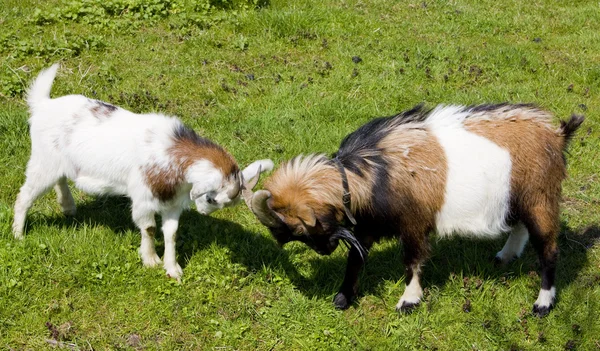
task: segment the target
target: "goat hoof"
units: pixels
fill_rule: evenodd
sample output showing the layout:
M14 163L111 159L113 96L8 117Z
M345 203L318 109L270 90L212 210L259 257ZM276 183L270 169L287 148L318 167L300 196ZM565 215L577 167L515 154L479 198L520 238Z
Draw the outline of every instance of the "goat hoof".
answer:
M74 208L63 209L63 213L65 216L69 216L71 217L76 215L76 208L72 207Z
M151 267L149 268L155 267L161 264L162 262L160 258L159 258L157 254L154 254L154 255L148 258L142 258L143 264L146 267Z
M166 273L169 278L175 279L179 282L181 282L181 277L183 273L182 269L178 264L173 267L169 268L166 268Z
M351 298L346 297L345 293L339 292L334 298L333 302L335 307L338 309L343 310L347 309L350 306Z
M546 306L542 306L536 305L534 303L533 310L534 311L532 311L535 316L541 318L546 316L550 311L552 309L553 305Z
M494 265L498 267L507 265L517 259L517 256L512 256L512 257L508 259L502 258L498 253L494 258Z
M400 313L406 314L410 314L411 313L419 306L420 302L421 301L416 302L412 302L404 301L400 304L396 305L396 311Z

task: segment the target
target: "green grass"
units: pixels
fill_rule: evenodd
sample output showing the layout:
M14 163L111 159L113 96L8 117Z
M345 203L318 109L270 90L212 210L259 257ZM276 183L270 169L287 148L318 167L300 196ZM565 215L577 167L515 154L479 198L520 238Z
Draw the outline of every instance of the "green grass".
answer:
M0 9L0 332L0 350L70 349L161 350L165 349L240 350L352 349L523 350L600 349L600 199L600 117L600 4L596 1L418 1L410 2L339 0L309 1L227 1L156 0L64 1L3 0ZM503 268L494 267L491 260L504 241L434 240L432 257L424 269L425 301L412 315L398 315L393 308L405 288L400 244L389 240L374 247L362 278L359 299L348 311L336 311L330 303L343 278L346 250L340 249L329 257L321 257L298 243L279 249L264 228L243 205L205 217L191 211L182 216L177 251L185 273L181 285L166 278L162 269L144 269L137 255L140 234L132 222L127 198L95 198L74 190L79 213L73 218L63 218L52 193L37 201L29 214L25 240L15 241L10 231L13 204L22 181L30 148L23 92L38 71L59 60L62 64L52 95L77 93L100 99L140 112L157 111L177 115L200 133L226 147L242 165L266 156L278 162L301 153L334 152L342 138L372 117L390 115L424 101L429 107L439 103L534 102L563 118L582 112L588 118L569 149L569 178L564 184L557 306L544 320L530 314L540 283L535 255L529 246L521 259ZM157 238L158 252L163 251L162 237Z

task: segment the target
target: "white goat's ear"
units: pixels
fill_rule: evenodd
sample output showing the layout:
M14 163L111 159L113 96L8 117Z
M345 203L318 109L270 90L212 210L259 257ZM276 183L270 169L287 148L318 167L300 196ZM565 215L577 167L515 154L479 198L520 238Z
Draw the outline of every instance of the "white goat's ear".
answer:
M190 198L193 202L194 201L211 190L209 184L195 183L192 188L190 192Z
M246 167L242 172L244 179L247 181L251 179L258 174L260 169L260 173L273 170L274 164L270 159L264 159L255 161Z

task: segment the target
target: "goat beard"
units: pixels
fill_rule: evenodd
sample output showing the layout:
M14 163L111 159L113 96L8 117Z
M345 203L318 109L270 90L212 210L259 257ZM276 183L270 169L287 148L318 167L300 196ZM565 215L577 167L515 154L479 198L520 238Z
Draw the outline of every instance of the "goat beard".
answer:
M333 239L341 240L344 244L349 250L355 248L359 254L362 260L365 261L367 254L368 256L368 251L360 242L352 232L345 228L340 228L330 237Z

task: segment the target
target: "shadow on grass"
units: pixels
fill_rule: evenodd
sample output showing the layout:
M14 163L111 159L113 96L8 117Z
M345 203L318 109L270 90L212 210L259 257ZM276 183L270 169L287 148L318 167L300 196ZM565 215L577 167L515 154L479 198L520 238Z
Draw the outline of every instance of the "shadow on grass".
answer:
M444 285L456 275L504 282L509 277L528 275L536 278L540 283L538 258L531 245L527 245L523 255L514 261L504 266L497 266L494 262L494 256L502 247L508 236L504 235L501 239L489 240L481 240L460 238L440 239L432 238L431 243L431 255L423 268L422 284L424 288ZM575 232L563 223L558 241L560 253L557 269L556 287L559 293L557 298L560 302L560 290L572 284L588 261L587 250L600 241L600 228L595 225ZM402 244L393 242L384 242L381 249L374 246L359 280L359 296L372 294L377 295L380 286L384 280L396 281L404 278L403 252ZM321 297L334 295L343 279L346 263L346 257L320 257L310 260L314 273L312 278L301 282L300 289L308 295ZM404 284L401 284L398 299L404 289Z
M307 296L323 298L335 294L343 279L346 263L346 254L327 257L314 255L307 260L312 272L310 277L303 276L290 261L290 255L310 249L300 244L282 249L272 239L247 230L239 224L227 220L201 215L192 210L182 213L178 232L177 251L180 263L183 268L194 254L214 243L230 250L232 260L247 267L251 272L259 271L265 266L275 269L282 269L297 289ZM431 256L423 268L423 287L444 286L454 275L500 281L508 277L524 275L539 276L539 266L536 253L529 244L520 258L505 266L499 267L494 264L495 253L501 249L507 236L494 240L479 240L459 238L431 240ZM77 215L72 218L57 216L39 220L48 225L70 228L96 224L107 226L119 236L129 231L139 232L131 219L129 199L122 197L100 197L78 206ZM588 261L587 250L600 240L600 227L592 226L576 232L562 223L559 241L560 254L557 271L557 287L559 291L573 282ZM380 286L385 280L397 281L404 277L402 244L390 242L375 245L359 280L360 291L359 296L377 294ZM165 248L159 243L156 250L160 255ZM157 216L157 226L160 226L160 216ZM161 233L156 235L161 241Z
M249 271L259 271L265 266L282 268L292 280L302 282L306 280L297 271L289 261L288 252L278 247L274 240L248 230L239 224L226 220L200 214L193 210L183 211L179 223L177 238L177 254L180 265L184 268L193 255L214 243L226 247L230 250L232 260L247 267ZM66 217L59 213L54 216L40 216L36 215L28 222L26 231L40 225L69 229L77 229L86 226L104 226L109 228L117 235L124 235L130 231L139 235L139 230L131 219L131 201L125 197L98 197L82 204L78 204L76 216ZM157 240L156 247L157 253L162 257L164 247L162 231L158 230L156 236ZM161 227L161 217L157 214L156 219L157 228ZM241 211L246 210L242 204L237 208Z

